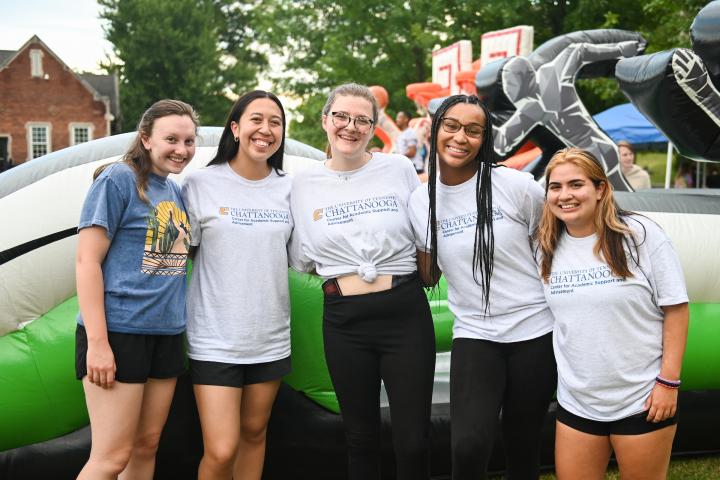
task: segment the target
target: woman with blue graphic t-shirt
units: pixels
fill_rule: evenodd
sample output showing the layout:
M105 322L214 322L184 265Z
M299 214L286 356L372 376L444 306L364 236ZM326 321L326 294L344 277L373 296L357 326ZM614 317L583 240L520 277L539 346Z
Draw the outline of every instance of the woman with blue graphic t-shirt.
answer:
M546 201L537 235L539 263L546 297L556 320L554 345L559 375L555 457L558 479L602 479L613 451L623 478L665 478L677 421L677 396L688 325L688 299L680 262L667 236L659 226L646 217L619 209L615 203L610 182L597 160L588 152L570 147L555 154L546 168Z
M100 168L83 204L80 221L76 265L77 294L80 307L76 337L76 374L83 384L92 434L90 456L78 479L152 479L158 442L167 417L178 376L184 373L185 275L191 232L178 185L166 177L181 172L194 156L198 119L191 106L178 100L162 100L152 105L142 116L135 139L121 161Z
M427 300L416 272L415 250L407 206L411 192L419 183L414 167L406 156L366 152L377 121L379 107L368 87L348 83L332 90L322 112L322 126L328 137L330 158L299 173L293 181L291 206L295 223L291 264L298 271L314 271L325 279L323 325L325 356L345 427L348 451L348 478L352 480L380 479L380 383L384 382L390 405L398 480L429 480L429 454L430 415L435 361L434 329Z
M508 479L538 479L541 428L556 385L556 370L552 349L553 318L545 300L533 257L530 236L539 220L543 202L543 191L530 175L493 164L493 137L489 112L475 96L456 95L445 100L433 117L430 140L429 183L415 189L410 202L421 276L427 285L436 285L442 272L447 281L449 308L455 316L451 354L450 397L452 476L453 480L486 478L500 414Z
M287 246L293 226L289 208L291 179L282 172L285 135L285 112L279 100L273 93L257 90L241 96L231 110L219 142L218 152L207 166L191 173L184 182L182 192L194 233L191 243L194 264L188 291L188 354L190 371L202 429L204 452L198 471L198 479L261 479L264 460L266 431L271 411L282 377L290 372L290 312Z

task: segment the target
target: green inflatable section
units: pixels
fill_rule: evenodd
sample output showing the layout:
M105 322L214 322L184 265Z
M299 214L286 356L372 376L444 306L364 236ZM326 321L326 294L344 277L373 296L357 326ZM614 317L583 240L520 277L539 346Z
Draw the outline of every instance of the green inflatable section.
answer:
M0 338L0 451L55 438L87 425L88 421L81 384L74 377L74 337L77 300L74 296L22 329ZM339 411L324 359L322 336L322 307L321 278L290 271L290 282L292 309L292 352L293 372L285 378L287 383L333 413ZM683 390L720 389L720 304L690 304L691 320L683 370ZM442 284L438 291L431 291L429 295L435 326L438 351L448 351L451 344L452 317L447 307L446 285Z
M76 317L78 310L77 297L73 297L57 306L41 317L25 327L0 338L0 451L51 439L78 429L89 423L81 383L75 379L74 358L74 342Z

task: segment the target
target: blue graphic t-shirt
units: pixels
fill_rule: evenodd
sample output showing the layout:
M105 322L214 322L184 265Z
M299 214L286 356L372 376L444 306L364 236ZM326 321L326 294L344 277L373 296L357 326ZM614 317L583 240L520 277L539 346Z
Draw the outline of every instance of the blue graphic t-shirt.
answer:
M126 164L118 162L104 170L91 186L84 203L78 229L94 226L104 227L111 243L102 265L104 286L105 312L108 332L169 335L183 332L185 328L185 279L187 256L190 239L190 228L178 185L166 178L151 174L146 193L149 203L142 201L137 193L135 172ZM78 323L83 324L82 315L78 314Z

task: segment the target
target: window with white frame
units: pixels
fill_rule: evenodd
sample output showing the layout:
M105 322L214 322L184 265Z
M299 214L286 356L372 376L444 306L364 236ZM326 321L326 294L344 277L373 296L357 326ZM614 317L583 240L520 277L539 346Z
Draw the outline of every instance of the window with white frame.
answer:
M70 123L69 127L70 129L70 145L74 145L87 142L93 139L93 125L88 123Z
M28 148L29 158L32 159L36 158L51 152L50 129L50 124L30 124L28 127Z
M38 49L30 49L31 71L31 77L43 77L43 66L42 62L43 54L42 50Z

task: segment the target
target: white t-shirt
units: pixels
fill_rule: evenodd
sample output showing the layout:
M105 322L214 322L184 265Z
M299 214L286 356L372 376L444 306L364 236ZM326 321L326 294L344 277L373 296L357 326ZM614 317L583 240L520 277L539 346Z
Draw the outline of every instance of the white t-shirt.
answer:
M438 232L438 263L448 283L448 305L454 316L453 337L480 339L506 343L534 339L553 330L553 318L546 303L533 254L530 237L540 218L544 197L543 190L530 174L503 167L492 169L492 188L494 247L494 265L490 284L489 307L486 315L481 288L473 279L473 254L477 214L476 197L476 176L457 186L447 186L437 180L436 197ZM429 200L427 186L423 185L414 191L411 200L411 216L416 238L417 249L429 251L427 233ZM482 272L476 274L481 281Z
M416 272L416 254L412 230L406 206L411 193L420 183L411 163L404 157L392 154L374 153L368 163L355 171L333 171L320 162L300 172L293 180L291 207L296 226L293 235L290 264L298 271L315 271L324 278L357 274L370 283L380 274L402 275Z
M624 280L612 275L607 263L597 258L592 252L598 235L576 238L563 233L554 256L549 283L544 284L546 298L556 319L554 334L554 347L559 376L557 398L561 406L572 413L595 421L613 421L640 413L654 385L654 379L660 372L663 349L662 341L664 316L661 306L681 304L688 301L682 268L668 237L658 225L645 217L634 215L626 218L639 243L639 267L628 257L628 265L634 276Z
M416 133L413 128L407 128L401 132L396 139L396 153L407 156L408 147L415 146L416 148L416 154L410 159L415 167L416 171L424 171L424 159L422 153L422 148Z
M262 363L281 359L290 355L290 338L287 245L294 225L289 209L291 179L288 175L280 176L273 170L266 178L256 181L248 180L237 174L228 163L198 169L186 177L182 190L192 229L191 245L197 246L187 297L187 317L188 356L195 360L242 364Z

